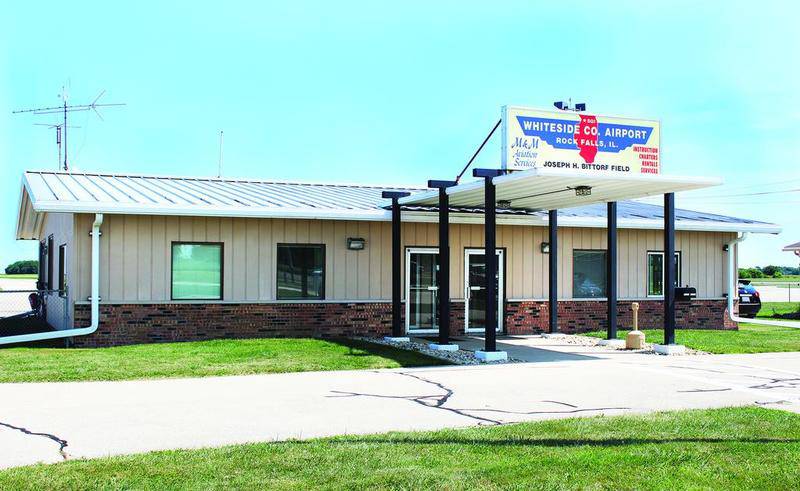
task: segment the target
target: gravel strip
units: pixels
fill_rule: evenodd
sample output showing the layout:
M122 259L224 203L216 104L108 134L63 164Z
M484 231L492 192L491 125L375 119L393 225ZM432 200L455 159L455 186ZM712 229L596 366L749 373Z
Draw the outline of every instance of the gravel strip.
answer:
M659 354L654 351L653 343L645 343L643 349L637 350L627 350L625 347L619 348L612 346L599 346L600 339L591 336L575 335L566 335L563 339L567 344L572 344L584 346L595 346L610 350L622 350L635 353L652 354ZM692 349L686 346L685 356L690 355L709 355L710 353L704 351ZM672 356L682 356L680 355L669 355Z
M504 364L507 363L520 363L524 360L514 359L509 357L507 361L502 361L484 362L477 359L472 351L460 349L456 351L448 351L434 350L429 348L427 343L421 340L414 338L409 342L396 342L388 341L382 338L366 337L356 337L355 339L372 343L390 346L401 349L414 351L436 358L445 360L458 365Z

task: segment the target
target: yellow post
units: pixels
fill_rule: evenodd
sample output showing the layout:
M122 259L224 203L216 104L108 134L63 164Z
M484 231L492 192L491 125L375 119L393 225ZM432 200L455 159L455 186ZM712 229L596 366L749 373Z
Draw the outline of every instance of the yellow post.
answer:
M631 304L633 319L633 330L628 333L626 337L626 349L644 349L645 337L644 333L638 330L638 315L639 305L636 301Z

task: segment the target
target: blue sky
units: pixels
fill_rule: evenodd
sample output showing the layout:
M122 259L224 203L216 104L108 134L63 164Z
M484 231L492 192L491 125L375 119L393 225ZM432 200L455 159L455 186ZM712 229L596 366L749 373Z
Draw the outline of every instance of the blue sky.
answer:
M5 7L6 22L0 36L0 166L0 265L35 255L35 244L13 241L21 174L24 169L57 168L54 132L32 123L51 119L10 114L13 109L58 104L60 87L68 82L72 103L90 102L103 88L105 102L127 102L127 107L104 111L104 121L89 113L76 113L68 143L73 166L88 171L201 175L216 175L219 129L225 132L225 176L419 184L430 178L453 178L498 118L503 103L547 108L555 100L586 101L591 113L658 119L662 121L663 170L670 174L724 176L722 188L677 196L677 206L775 222L784 226L782 235L750 237L743 247L742 264L798 264L781 246L800 240L800 192L732 198L728 195L800 188L797 148L800 143L800 36L794 23L799 13L796 2L556 2L245 2L225 1L206 8L199 2L15 2ZM480 167L499 165L499 139L495 137L476 161Z

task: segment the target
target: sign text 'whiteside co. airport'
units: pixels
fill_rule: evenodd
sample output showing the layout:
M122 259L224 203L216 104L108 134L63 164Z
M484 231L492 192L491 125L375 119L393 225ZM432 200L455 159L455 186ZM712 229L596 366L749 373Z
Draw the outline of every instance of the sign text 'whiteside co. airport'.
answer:
M638 120L614 117L597 116L581 113L546 111L505 105L502 110L502 166L507 169L518 170L549 167L583 171L620 172L628 174L660 174L660 126L658 121Z

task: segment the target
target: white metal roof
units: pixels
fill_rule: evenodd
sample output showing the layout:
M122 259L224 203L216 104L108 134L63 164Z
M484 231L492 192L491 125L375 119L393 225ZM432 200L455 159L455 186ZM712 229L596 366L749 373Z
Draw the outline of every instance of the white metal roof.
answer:
M403 186L389 186L188 177L176 177L74 172L30 171L24 173L17 227L17 239L39 239L46 212L82 213L289 218L348 220L391 220L391 214L381 196L382 191L405 191L413 193L407 200L412 203L403 212L403 221L437 221L436 213L431 213L429 206L437 204L428 189ZM776 233L781 229L775 225L749 220L678 210L676 214L676 229L681 230L742 231ZM628 202L620 207L619 226L623 228L661 228L663 222L657 218L660 207L642 203ZM562 226L605 227L605 214L601 207L583 207L562 210L560 214ZM510 211L498 217L498 224L542 225L547 223L545 214L529 210L524 212ZM451 214L453 223L482 223L483 215L461 210ZM479 181L456 186L455 196L461 196L462 191L477 191L482 197L483 183ZM520 173L496 178L499 182L508 181ZM601 196L599 187L593 188L593 197Z
M544 168L536 168L497 176L492 179L495 186L496 200L509 202L511 207L540 210L564 209L598 203L626 200L674 192L694 190L723 184L721 179L709 177L687 177L652 174L637 174L582 172L566 169ZM482 179L448 188L447 192L451 206L483 206L485 186ZM401 204L431 205L438 202L438 191L430 191L409 196L400 200ZM590 196L576 196L575 188L583 186L591 188Z

